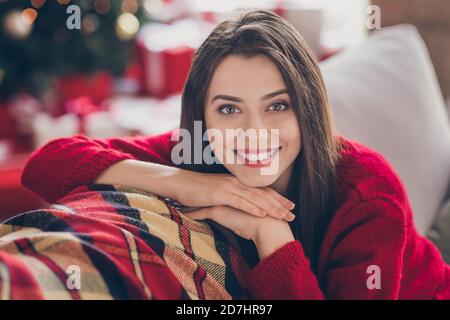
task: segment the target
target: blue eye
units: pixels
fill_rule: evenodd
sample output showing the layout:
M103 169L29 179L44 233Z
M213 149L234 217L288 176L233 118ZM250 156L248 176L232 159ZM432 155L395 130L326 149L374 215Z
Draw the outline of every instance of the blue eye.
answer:
M240 113L240 112L235 106L231 105L227 105L220 107L219 110L222 113L229 115L229 114Z
M282 111L286 110L288 107L286 103L278 102L273 104L267 109L270 111L276 111L274 112Z

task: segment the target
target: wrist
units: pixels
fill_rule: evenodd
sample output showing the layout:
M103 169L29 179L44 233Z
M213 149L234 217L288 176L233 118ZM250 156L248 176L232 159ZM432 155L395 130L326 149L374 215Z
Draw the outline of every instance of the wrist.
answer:
M295 239L288 223L280 220L280 227L276 228L272 226L268 228L261 228L257 231L253 240L257 249L260 260L267 258L279 249L290 242L295 241Z

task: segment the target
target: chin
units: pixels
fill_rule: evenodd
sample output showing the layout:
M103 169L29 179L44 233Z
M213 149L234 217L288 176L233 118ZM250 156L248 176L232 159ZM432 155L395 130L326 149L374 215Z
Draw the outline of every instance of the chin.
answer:
M254 170L254 172L239 172L233 173L238 180L242 183L250 187L266 187L271 185L275 182L276 182L279 177L279 175L261 175L258 170Z

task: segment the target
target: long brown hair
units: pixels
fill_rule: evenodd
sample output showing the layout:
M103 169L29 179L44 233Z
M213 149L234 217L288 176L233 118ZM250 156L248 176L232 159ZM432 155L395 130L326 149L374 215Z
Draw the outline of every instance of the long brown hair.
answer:
M315 270L318 260L322 240L334 210L334 197L336 181L336 171L335 166L339 153L339 142L334 134L325 87L318 65L313 54L299 33L284 19L269 11L260 10L240 13L234 17L219 24L202 44L195 54L182 96L182 108L180 128L187 129L193 137L195 120L205 124L204 105L210 81L217 65L227 56L232 54L250 57L261 54L270 58L280 71L286 84L301 131L302 143L301 151L296 159L288 187L288 198L296 204L295 213L297 217L291 225L295 238L301 241L304 250ZM202 172L228 172L222 164L182 164L187 169ZM208 142L204 142L204 148L208 148ZM206 128L202 128L202 135Z

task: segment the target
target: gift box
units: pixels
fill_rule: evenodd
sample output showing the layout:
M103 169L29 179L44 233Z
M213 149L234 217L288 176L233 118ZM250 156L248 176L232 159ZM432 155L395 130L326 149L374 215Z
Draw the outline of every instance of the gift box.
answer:
M0 101L0 140L3 139L12 139L16 136L15 135L16 132L14 119L9 109L6 105L6 103L4 104L3 105Z
M81 74L73 74L64 76L56 80L55 87L56 91L59 95L60 101L60 105L65 105L67 101L83 96L88 96L92 99L94 103L100 103L111 97L113 91L114 81L113 76L106 72L98 72L91 75Z
M159 98L164 98L181 92L189 70L194 52L207 36L214 26L207 22L195 19L183 19L173 22L172 24L154 23L147 24L141 30L137 37L136 44L137 56L141 70L140 90L141 94Z
M54 116L46 112L38 112L33 116L32 127L32 135L34 148L40 147L51 140L62 137L71 136L77 134L83 134L92 138L107 138L115 136L123 136L128 135L128 131L124 130L115 122L112 114L106 104L95 104L91 98L86 96L82 96L78 98L70 100L64 106L65 111L63 115Z

